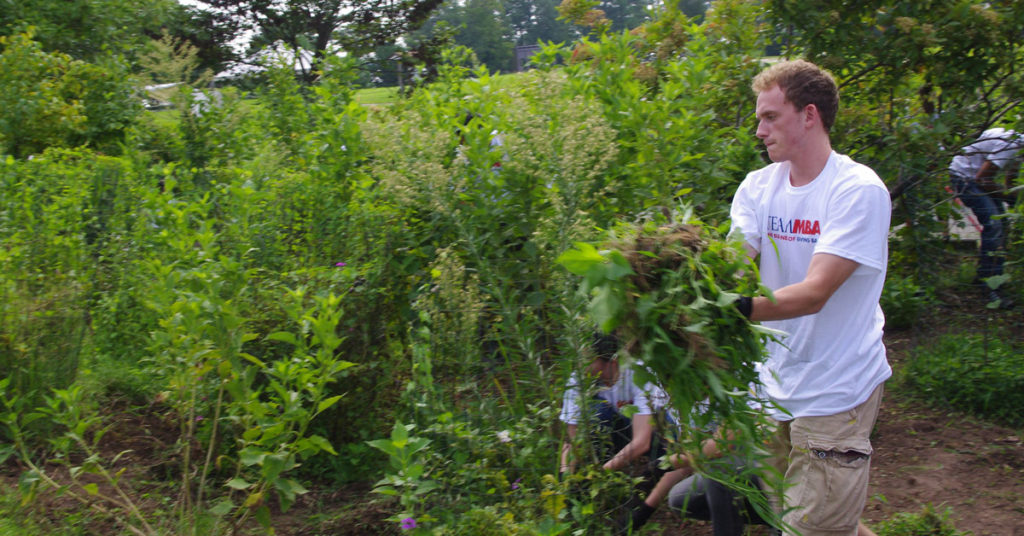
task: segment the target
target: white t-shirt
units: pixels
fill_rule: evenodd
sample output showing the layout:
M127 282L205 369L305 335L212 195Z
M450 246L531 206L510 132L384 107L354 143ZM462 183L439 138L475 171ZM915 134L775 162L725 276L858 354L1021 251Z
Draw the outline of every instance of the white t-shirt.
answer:
M1013 160L1024 147L1024 140L1014 131L1001 128L993 128L985 131L974 143L964 148L963 153L954 157L948 170L953 174L973 181L985 161L990 161L1002 170L1008 163Z
M780 342L768 343L769 358L759 368L766 395L796 417L831 415L854 408L866 400L877 386L891 376L882 339L884 319L879 303L886 271L891 203L886 186L871 169L833 151L821 173L810 184L794 188L789 182L790 162L776 163L748 174L736 193L731 208L732 232L739 232L760 255L760 273L763 283L773 291L804 280L813 254L827 253L855 261L860 264L818 313L780 321L762 323L787 334ZM782 421L792 418L776 410L772 416Z
M668 397L662 389L654 384L648 383L641 387L634 384L634 375L631 367L621 366L618 380L610 387L604 388L597 392L596 396L610 403L620 415L626 406L633 406L637 408L636 415L652 415L656 411L667 405ZM560 420L568 424L577 425L581 421L582 412L580 404L581 388L577 375L574 371L570 378L563 396L563 403ZM633 362L632 367L640 366L640 362Z

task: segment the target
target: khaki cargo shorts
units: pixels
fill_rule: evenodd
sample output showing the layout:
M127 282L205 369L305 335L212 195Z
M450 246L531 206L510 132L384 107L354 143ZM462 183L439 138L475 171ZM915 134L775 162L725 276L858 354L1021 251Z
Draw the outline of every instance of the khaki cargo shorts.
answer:
M869 439L876 420L884 387L880 384L865 402L851 410L830 416L797 418L791 421L779 422L775 442L772 447L773 465L785 476L784 497L785 510L778 508L778 495L773 498L778 511L782 511L784 523L803 536L820 536L856 535L858 523L866 501L872 447Z

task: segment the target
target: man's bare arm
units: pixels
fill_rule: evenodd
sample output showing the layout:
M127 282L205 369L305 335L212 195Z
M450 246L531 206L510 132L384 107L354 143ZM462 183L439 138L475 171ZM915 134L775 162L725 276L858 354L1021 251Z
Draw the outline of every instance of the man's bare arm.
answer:
M817 253L812 257L806 277L803 281L779 289L774 292L775 302L765 297L753 298L750 320L755 321L782 320L816 313L820 311L828 300L835 292L850 276L859 264L855 261L827 253Z

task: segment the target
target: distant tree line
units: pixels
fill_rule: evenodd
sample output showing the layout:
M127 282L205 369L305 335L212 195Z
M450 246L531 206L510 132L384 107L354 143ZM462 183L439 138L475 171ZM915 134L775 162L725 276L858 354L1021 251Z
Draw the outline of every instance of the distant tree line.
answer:
M32 28L34 38L46 52L61 52L84 62L116 56L133 65L152 48L151 44L165 36L196 51L196 71L220 72L230 65L255 61L257 51L275 44L306 51L312 60L298 70L306 81L312 81L326 55L342 53L362 58L365 84L395 85L401 68L409 75L431 68L439 58L440 50L455 44L472 49L478 61L493 72L513 70L515 63L514 46L551 42L558 43L576 40L588 31L560 17L559 4L578 4L600 9L611 23L611 32L634 28L650 19L650 9L664 4L661 0L407 0L398 2L379 0L198 0L184 4L174 0L9 0L0 12L0 35L14 35ZM688 16L701 17L710 3L702 0L680 0L676 5Z
M543 43L560 43L573 41L583 36L588 29L573 24L560 15L559 6L580 3L602 11L611 22L610 31L620 31L635 28L650 20L650 10L664 4L659 0L630 1L624 0L502 0L447 0L435 10L429 20L421 27L403 38L401 43L379 47L365 57L369 82L387 86L397 85L399 64L403 56L407 61L406 73L415 65L428 70L437 59L431 47L455 45L465 46L474 52L477 60L493 72L507 72L515 69L515 47ZM698 0L681 0L676 5L685 14L699 19L706 12L709 2Z

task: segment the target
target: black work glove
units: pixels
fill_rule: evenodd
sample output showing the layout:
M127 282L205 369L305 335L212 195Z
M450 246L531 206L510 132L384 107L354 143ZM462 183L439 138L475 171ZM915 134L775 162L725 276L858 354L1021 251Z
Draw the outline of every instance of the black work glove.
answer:
M614 534L617 536L622 536L630 534L635 534L650 518L657 508L649 506L641 499L637 495L633 495L619 514L615 517L614 524Z
M752 297L746 296L741 296L735 303L736 308L743 316L749 320L751 316L752 312Z

